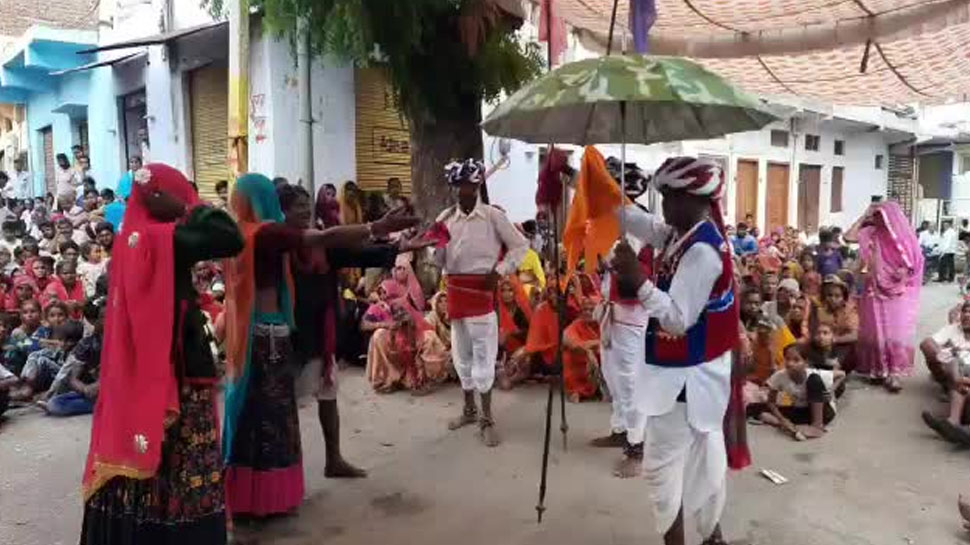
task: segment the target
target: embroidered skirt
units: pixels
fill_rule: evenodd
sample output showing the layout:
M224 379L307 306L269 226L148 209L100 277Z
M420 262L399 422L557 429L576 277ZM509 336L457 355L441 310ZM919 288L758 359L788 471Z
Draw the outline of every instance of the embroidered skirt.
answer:
M215 405L215 390L210 386L191 385L183 387L180 393L181 416L166 432L159 470L153 478L142 480L117 477L108 482L86 502L80 544L85 545L168 545L176 543L226 544L226 522L218 414Z
M254 326L249 382L245 402L234 436L231 456L226 472L226 488L228 509L231 515L246 515L263 516L290 512L301 504L304 493L304 481L301 444L294 383L293 350L289 329L286 325L258 324Z

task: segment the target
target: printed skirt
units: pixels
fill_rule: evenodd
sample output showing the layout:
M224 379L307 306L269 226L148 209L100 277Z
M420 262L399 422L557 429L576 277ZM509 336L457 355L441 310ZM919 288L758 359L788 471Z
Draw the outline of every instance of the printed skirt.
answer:
M85 503L80 545L143 545L202 544L222 545L226 543L226 521L218 413L215 404L215 392L211 385L186 385L180 392L181 416L166 432L159 470L154 477L145 480L117 477L109 481Z
M262 324L256 323L253 334L249 382L245 401L233 439L232 451L226 472L227 507L231 515L264 516L291 512L301 504L305 490L300 435L295 392L295 369L293 365L293 347L287 325Z

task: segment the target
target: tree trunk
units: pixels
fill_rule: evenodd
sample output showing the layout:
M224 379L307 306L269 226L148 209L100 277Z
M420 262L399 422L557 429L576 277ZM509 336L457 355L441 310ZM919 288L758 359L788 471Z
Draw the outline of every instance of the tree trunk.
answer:
M481 116L481 105L479 97L461 97L464 106L459 115L447 118L433 117L426 112L409 112L411 151L412 197L418 215L427 220L432 220L445 208L455 203L444 175L444 167L448 162L470 158L483 159L482 133L480 128Z

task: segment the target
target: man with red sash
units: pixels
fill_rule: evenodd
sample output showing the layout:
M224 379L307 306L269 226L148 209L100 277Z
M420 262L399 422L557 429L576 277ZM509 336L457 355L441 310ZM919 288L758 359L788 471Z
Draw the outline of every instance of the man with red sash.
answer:
M621 478L633 478L642 473L644 430L646 423L646 415L640 407L638 391L646 369L644 363L644 339L649 316L645 306L634 296L622 297L618 289L616 275L607 270L603 276L601 289L605 299L600 320L603 376L612 397L611 434L590 441L594 447L623 447L623 456L614 470L614 475ZM633 163L622 164L617 158L609 157L606 162L610 174L619 184L621 167L626 170L624 193L633 203L646 192L649 177ZM637 256L645 276L650 277L652 273L653 251L652 246L643 246ZM639 245L634 237L628 237L628 242Z
M498 347L498 320L496 312L496 291L498 279L506 274L514 274L529 248L528 242L500 209L481 202L479 195L485 176L485 166L479 161L469 160L461 163L451 163L445 168L449 184L457 189L457 204L445 210L436 220L447 228L450 238L446 246L437 249L435 257L446 278L452 337L452 358L464 392L464 407L461 415L448 425L453 430L478 422L482 441L491 448L499 444L491 408L491 398ZM476 406L475 391L481 396L481 415Z
M694 525L707 545L723 544L719 523L725 500L725 485L728 460L723 424L731 395L732 353L738 342L738 308L735 296L731 250L724 231L719 202L724 185L722 172L714 163L689 157L669 158L656 172L653 182L663 196L663 219L632 206L627 207L627 227L631 235L658 249L652 280L647 278L631 246L622 242L616 249L613 264L622 297L635 294L650 316L645 345L646 370L638 394L647 418L644 464L657 524L666 545L682 545L685 541L685 520Z

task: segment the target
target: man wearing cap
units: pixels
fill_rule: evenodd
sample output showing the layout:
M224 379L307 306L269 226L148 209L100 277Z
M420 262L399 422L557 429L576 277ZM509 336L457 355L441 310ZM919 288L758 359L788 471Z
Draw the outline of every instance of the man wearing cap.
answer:
M623 447L623 455L614 470L614 475L621 478L633 478L642 473L644 430L646 423L646 416L639 406L638 387L645 371L644 358L644 337L649 316L645 307L637 297L620 297L616 275L607 270L603 275L601 289L604 296L600 319L602 358L602 371L611 395L612 409L610 421L611 430L609 435L593 439L590 444L596 448ZM622 164L618 159L611 157L606 160L607 168L614 179L619 183L621 168L626 170L624 180L624 194L640 208L646 210L635 201L646 192L649 177L633 163ZM650 276L653 258L653 248L645 244L638 253L638 259L646 275ZM638 247L640 242L628 234L628 242Z
M461 415L449 423L449 428L453 430L478 422L482 441L489 447L497 446L499 442L491 409L491 398L498 347L498 323L495 294L499 277L514 273L529 248L528 242L502 211L480 201L480 187L486 176L484 165L479 161L469 159L463 162L453 162L446 167L446 176L450 185L456 189L457 203L440 214L437 221L445 226L450 237L445 247L437 249L435 257L445 276L448 296L448 312L451 322L452 358L464 392L464 405ZM481 396L481 415L476 406L475 391Z
M658 528L666 545L685 544L685 521L695 526L707 545L723 544L719 524L726 496L725 485L729 454L725 445L724 422L732 392L732 353L740 339L731 247L727 240L719 203L724 185L722 171L713 163L689 157L667 159L655 173L653 182L662 195L663 219L630 206L626 210L628 232L658 249L653 278L647 279L632 248L624 242L617 246L612 264L618 277L618 287L622 295L638 297L651 317L646 334L646 370L639 394L647 419L643 462ZM732 446L731 465L738 468L748 463L746 449Z

